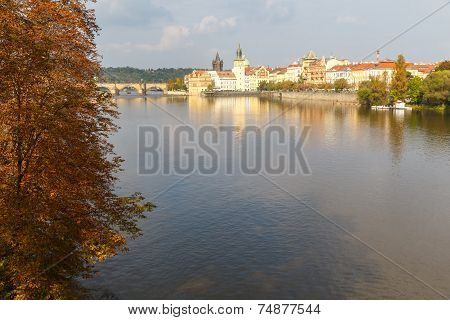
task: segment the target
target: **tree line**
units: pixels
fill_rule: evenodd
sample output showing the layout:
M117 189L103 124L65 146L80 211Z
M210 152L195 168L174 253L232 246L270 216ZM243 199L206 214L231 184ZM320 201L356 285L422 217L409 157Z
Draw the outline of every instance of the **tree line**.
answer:
M345 79L340 79L332 83L323 83L315 84L307 83L301 80L297 81L293 81L285 80L287 81L273 82L263 81L259 83L258 90L261 91L291 91L314 90L329 90L342 91L347 90L352 88Z
M173 79L180 78L184 78L184 76L191 73L195 69L189 68L170 68L148 69L143 69L128 67L109 67L107 68L102 68L98 80L99 82L116 83L138 83L142 81L146 82L157 83L165 83Z
M450 62L446 61L440 64L424 79L420 77L411 75L406 69L406 63L403 55L399 55L395 65L394 73L390 84L388 84L387 75L380 77L372 77L367 81L361 83L358 90L358 98L362 106L382 105L391 104L399 100L412 104L420 104L432 106L450 106Z

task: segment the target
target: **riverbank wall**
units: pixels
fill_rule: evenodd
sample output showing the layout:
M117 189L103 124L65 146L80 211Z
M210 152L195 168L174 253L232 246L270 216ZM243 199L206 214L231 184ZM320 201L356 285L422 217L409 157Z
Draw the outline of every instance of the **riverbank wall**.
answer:
M356 92L345 92L323 91L300 91L296 92L280 91L275 91L273 92L261 92L262 97L263 96L281 99L291 100L308 101L323 101L336 103L341 104L352 104L359 105L357 94Z
M208 97L246 97L255 96L257 97L262 96L263 93L258 91L217 91L215 92L206 92L201 94L201 96Z
M247 97L251 96L271 98L285 100L312 101L320 101L331 102L337 104L350 104L359 105L357 94L356 92L346 92L324 91L262 91L264 92L255 91L257 92L227 91L221 92L209 92L201 94L201 96L208 97Z

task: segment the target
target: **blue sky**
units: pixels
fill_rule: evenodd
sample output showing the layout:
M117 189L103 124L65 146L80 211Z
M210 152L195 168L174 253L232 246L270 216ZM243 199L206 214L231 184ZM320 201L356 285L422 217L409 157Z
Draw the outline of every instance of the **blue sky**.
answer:
M222 56L226 68L230 68L236 47L240 43L251 64L277 66L289 64L312 48L318 55L333 56L358 61L449 0L379 0L375 1L357 0L224 0L99 0L95 6L98 22L102 30L97 42L105 66L130 66L144 68L175 67L209 67L216 51ZM450 4L381 51L382 58L395 58L400 52L413 62L428 62L450 58Z

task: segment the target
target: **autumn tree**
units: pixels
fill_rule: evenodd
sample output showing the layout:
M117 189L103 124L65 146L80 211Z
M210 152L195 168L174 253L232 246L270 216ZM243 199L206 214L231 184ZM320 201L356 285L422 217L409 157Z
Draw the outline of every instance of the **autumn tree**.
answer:
M423 84L423 103L431 105L443 105L450 106L450 70L446 70L442 71L438 71L430 73L424 81Z
M175 79L169 80L167 85L169 91L186 91L187 89L186 85L185 84L183 78L177 78Z
M334 83L334 87L335 91L340 92L346 89L350 88L350 86L347 80L343 78L339 78L341 79L337 79Z
M388 103L388 98L389 94L387 85L385 77L370 77L369 81L364 81L360 84L357 92L359 101L362 106L368 107L376 105L384 105Z
M408 88L407 85L407 77L406 64L405 59L403 55L399 55L395 65L394 72L391 85L391 89L390 93L392 101L405 100L407 93Z
M423 79L420 77L416 76L409 79L408 78L407 91L407 96L408 100L412 103L417 104L421 103L423 95Z
M140 235L137 220L154 207L139 195L119 196L115 191L116 176L122 160L113 153L113 147L108 142L108 135L116 129L113 121L118 114L109 97L98 91L94 80L100 69L94 38L98 30L93 11L87 9L85 0L58 1L46 0L0 0L0 298L15 299L33 299L76 298L78 293L75 278L91 276L92 264L126 249L126 236L134 237Z
M450 61L448 60L441 62L436 68L434 71L443 71L450 70Z

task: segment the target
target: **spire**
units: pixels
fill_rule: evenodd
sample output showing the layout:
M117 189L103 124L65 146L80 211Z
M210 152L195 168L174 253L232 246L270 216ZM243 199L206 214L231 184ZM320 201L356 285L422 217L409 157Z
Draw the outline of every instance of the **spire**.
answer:
M304 58L309 59L317 59L317 57L313 50L310 50L306 57Z
M242 50L240 46L240 42L238 45L238 48L236 52L236 59L242 59Z

